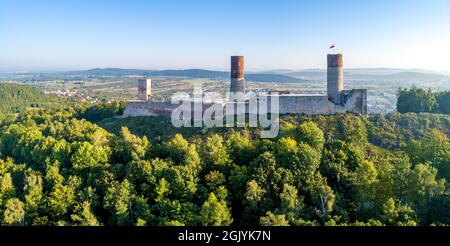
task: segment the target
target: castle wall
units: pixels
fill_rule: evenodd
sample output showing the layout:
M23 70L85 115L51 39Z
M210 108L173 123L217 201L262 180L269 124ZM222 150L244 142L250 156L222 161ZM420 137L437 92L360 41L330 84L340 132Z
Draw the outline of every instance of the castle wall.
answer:
M367 114L367 90L363 89L343 91L341 95L343 103L341 104L335 104L331 101L329 99L327 95L315 95L311 96L307 95L279 95L279 114L294 114L317 115L325 115L348 112L358 114ZM180 106L180 104L171 104L171 102L161 102L148 101L144 102L128 102L124 113L124 117L149 116L170 116L173 110ZM204 104L199 106L202 108L202 113L213 104ZM271 112L270 107L270 98L269 96L268 101L269 114ZM248 105L247 103L244 110L248 113ZM226 107L224 110L224 114L226 114ZM235 115L237 112L235 108ZM192 109L194 104L192 103Z
M138 101L132 101L128 102L123 114L123 117L127 117L150 116L170 116L172 111L177 107L180 105L172 105L170 101L165 102L145 101L146 102Z
M122 117L128 117L151 116L170 116L174 110L182 105L183 103L173 104L169 101L160 102L158 101L133 101L129 102L128 101ZM192 101L191 106L192 111L194 110L194 107L198 107L203 112L210 107L214 104L208 103L203 104L199 103L193 103ZM194 111L191 116L194 117Z
M279 96L280 114L289 114L294 113L294 114L317 115L326 115L340 113L347 113L347 112L359 114L367 114L367 90L353 90L349 91L346 91L342 93L343 104L336 104L329 100L327 95L310 96L306 95L283 95Z

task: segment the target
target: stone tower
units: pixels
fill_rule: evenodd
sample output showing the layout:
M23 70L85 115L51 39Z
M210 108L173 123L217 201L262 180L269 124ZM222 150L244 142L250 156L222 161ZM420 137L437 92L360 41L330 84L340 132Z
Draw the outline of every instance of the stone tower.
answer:
M327 59L328 66L327 67L327 92L329 100L337 104L341 104L341 93L344 88L343 67L343 59L342 54L328 54Z
M142 78L138 79L138 99L142 101L147 101L151 98L152 94L151 87L151 79L149 78Z
M244 57L242 56L232 56L231 59L231 79L230 92L241 92L245 94L245 90L244 69Z

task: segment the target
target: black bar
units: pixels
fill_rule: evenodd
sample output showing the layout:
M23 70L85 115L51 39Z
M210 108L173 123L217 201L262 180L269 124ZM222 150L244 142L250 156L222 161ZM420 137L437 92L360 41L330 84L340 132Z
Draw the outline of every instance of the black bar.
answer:
M200 244L230 244L237 243L239 232L242 232L238 244L258 243L258 245L266 245L276 243L299 243L305 245L310 245L318 243L341 243L352 244L383 243L387 242L396 243L410 242L415 243L439 243L450 242L450 230L445 227L0 227L0 238L11 242L56 243L100 243L111 242L115 244L144 243L144 245L156 242L183 245ZM186 235L199 235L203 233L213 233L209 243L204 240L180 240L181 234ZM259 231L263 231L270 235L269 239L260 237L256 240L254 233L252 238L243 238L242 234ZM223 240L226 232L229 240Z

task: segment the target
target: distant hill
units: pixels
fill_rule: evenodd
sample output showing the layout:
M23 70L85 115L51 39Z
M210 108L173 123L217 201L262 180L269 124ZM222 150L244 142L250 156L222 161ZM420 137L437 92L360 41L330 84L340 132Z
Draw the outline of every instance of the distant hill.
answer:
M90 70L73 72L75 73L92 76L153 76L164 76L185 77L208 78L217 78L226 77L227 73L226 72L222 72L206 70L199 69L177 70L160 70L162 71L154 70L127 69L115 68L96 68Z
M288 74L296 71L289 69L274 69L272 70L268 70L260 73L273 74Z
M446 80L450 80L450 76L427 70L419 69L406 69L384 68L357 68L355 69L345 69L344 72L345 79L352 80L363 80L393 81L420 82ZM198 69L176 70L149 70L131 69L109 68L97 68L85 71L78 71L84 75L95 76L129 76L133 75L138 76L166 76L194 78L220 78L225 79L231 77L229 72ZM295 71L279 69L280 70L271 70L259 73L250 73L245 75L246 81L261 82L290 83L309 81L326 81L326 69L307 69Z
M345 75L350 79L365 80L380 80L399 81L422 82L431 81L450 80L450 76L440 74L430 73L416 72L412 72L405 71L407 72L400 72L391 74L379 75L356 74L349 73Z
M408 72L418 73L429 74L437 74L438 72L422 69L411 69L391 68L351 68L349 69L345 69L347 73L348 72L352 74L356 74L375 75L389 75Z
M450 76L436 72L431 71L427 70L417 69L402 69L380 68L360 68L356 69L344 69L344 78L352 80L368 80L391 81L399 81L420 82L429 81L450 80ZM307 69L288 73L284 75L301 79L310 80L326 80L326 69Z
M44 93L39 89L32 86L26 85L7 83L0 83L0 114L11 114L20 112L28 108L35 108L48 107L54 103L58 103L58 98L53 95L48 95Z
M99 76L121 76L136 75L145 76L149 75L154 71L150 70L130 69L109 68L94 68L94 69L79 71L67 72L65 73L72 74L82 75Z
M6 79L11 78L18 81L22 81L26 82L31 81L60 80L82 80L86 77L112 77L139 76L158 77L156 76L171 77L198 78L223 79L230 79L230 72L199 69L173 70L156 70L134 69L110 68L95 68L89 70L58 72L36 73L22 73L0 74L0 78ZM450 74L443 73L420 69L373 68L356 68L351 69L344 69L344 80L351 80L387 82L409 82L413 83L432 82L443 82L450 81ZM258 82L290 83L307 82L325 82L327 77L326 69L305 69L296 71L284 69L278 69L276 70L271 70L255 73L247 73L245 77L247 81Z
M305 80L304 80L286 75L276 74L248 74L244 76L247 81L262 82L266 82L285 83L305 82Z
M217 78L226 79L230 77L230 72L217 71L198 69L176 70L163 70L159 71L155 70L126 69L116 68L96 68L90 70L73 72L75 73L90 76L157 76L177 77L198 78ZM290 76L281 74L261 73L253 74L245 74L246 81L263 82L290 83L300 82L301 80L297 78Z

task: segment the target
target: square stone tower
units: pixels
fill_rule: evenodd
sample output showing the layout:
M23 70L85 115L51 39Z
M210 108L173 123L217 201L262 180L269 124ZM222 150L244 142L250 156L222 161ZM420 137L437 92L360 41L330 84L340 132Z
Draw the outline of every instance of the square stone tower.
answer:
M142 78L138 79L138 99L142 101L147 101L151 98L152 94L151 87L151 79L149 78Z

